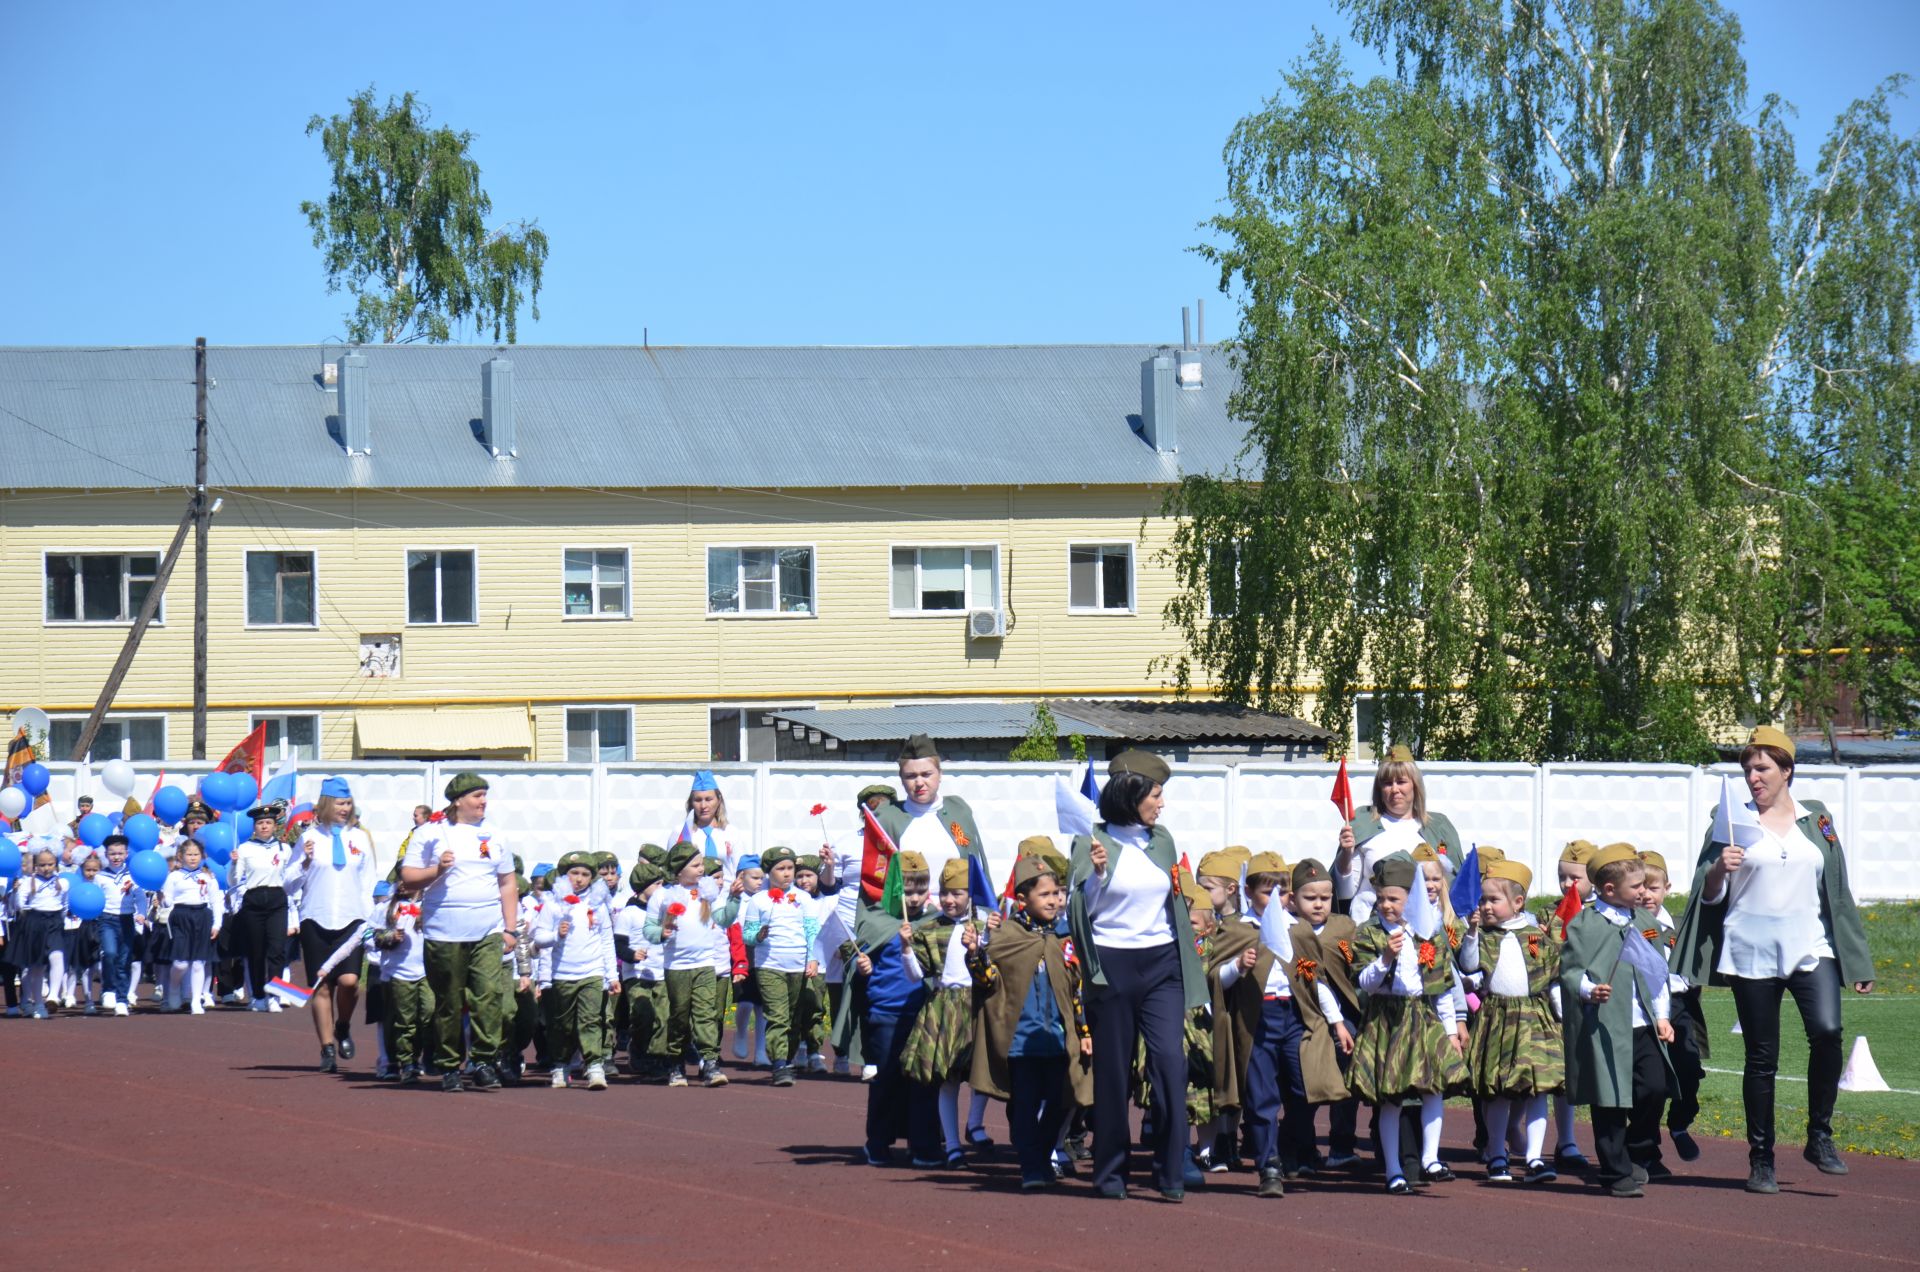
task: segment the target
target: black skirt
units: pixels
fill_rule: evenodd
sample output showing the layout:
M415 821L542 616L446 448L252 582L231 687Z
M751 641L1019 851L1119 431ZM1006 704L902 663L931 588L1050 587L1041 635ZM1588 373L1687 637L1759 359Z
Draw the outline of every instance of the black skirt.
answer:
M211 907L204 905L176 904L171 911L168 925L170 941L169 959L174 962L188 962L209 960L214 957L213 918Z
M100 959L101 951L99 936L100 920L83 920L78 928L66 932L67 948L67 964L69 969L78 972L90 967Z
M10 927L6 950L8 962L23 969L48 962L49 952L64 949L63 932L65 917L62 913L42 910L28 910L19 915Z

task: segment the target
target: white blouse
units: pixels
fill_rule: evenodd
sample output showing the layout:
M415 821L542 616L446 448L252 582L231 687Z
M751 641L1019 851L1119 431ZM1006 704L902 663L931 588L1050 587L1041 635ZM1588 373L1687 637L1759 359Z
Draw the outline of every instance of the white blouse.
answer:
M1150 831L1144 826L1106 827L1107 835L1121 846L1110 853L1106 875L1092 874L1083 882L1095 945L1123 949L1152 948L1173 940L1167 908L1172 886L1171 876L1161 871L1145 853Z
M1372 869L1379 861L1397 851L1410 854L1423 843L1421 824L1414 818L1395 818L1383 813L1379 817L1383 828L1377 834L1356 845L1347 869L1335 878L1338 895L1352 898L1350 913L1356 925L1365 923L1372 915L1377 895L1371 880Z
M1746 851L1741 867L1724 877L1719 891L1704 899L1707 904L1727 903L1717 971L1723 975L1760 979L1785 978L1816 966L1819 960L1835 956L1820 916L1820 887L1824 871L1824 853L1795 825L1783 836L1763 827L1763 838ZM1796 820L1810 814L1795 800L1793 810Z

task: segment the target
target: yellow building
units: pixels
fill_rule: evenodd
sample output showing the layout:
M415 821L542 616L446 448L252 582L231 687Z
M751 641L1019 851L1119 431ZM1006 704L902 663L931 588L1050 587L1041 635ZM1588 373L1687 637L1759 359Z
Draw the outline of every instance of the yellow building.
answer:
M273 746L318 759L456 754L534 760L771 759L768 709L860 704L1167 694L1151 664L1178 644L1160 616L1173 587L1160 499L1179 472L1222 469L1243 438L1225 410L1230 378L1219 357L1141 346L871 349L333 347L212 349L209 592L209 751L215 758L263 718ZM145 595L193 483L192 350L0 350L0 433L7 459L0 505L0 639L8 653L7 698L52 713L51 754L64 759ZM93 755L175 760L191 754L193 563L191 536Z

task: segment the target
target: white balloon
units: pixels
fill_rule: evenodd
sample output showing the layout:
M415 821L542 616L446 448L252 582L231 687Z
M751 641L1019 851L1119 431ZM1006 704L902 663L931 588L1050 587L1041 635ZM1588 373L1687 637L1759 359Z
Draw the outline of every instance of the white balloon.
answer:
M106 763L101 770L100 779L102 786L110 793L122 799L129 797L132 793L136 779L136 774L131 764L124 760L116 759Z
M8 786L0 790L0 816L4 816L10 820L19 818L26 809L28 798L24 790L16 786Z

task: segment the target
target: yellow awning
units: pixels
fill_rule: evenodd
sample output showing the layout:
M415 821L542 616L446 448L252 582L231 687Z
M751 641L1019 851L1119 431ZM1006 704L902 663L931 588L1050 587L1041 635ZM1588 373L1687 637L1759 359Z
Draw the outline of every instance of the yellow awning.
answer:
M358 755L446 755L479 754L530 756L533 745L533 734L527 710L517 707L410 709L385 709L364 706L355 712Z

